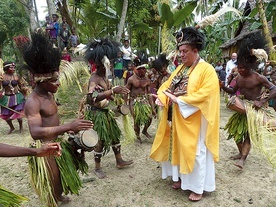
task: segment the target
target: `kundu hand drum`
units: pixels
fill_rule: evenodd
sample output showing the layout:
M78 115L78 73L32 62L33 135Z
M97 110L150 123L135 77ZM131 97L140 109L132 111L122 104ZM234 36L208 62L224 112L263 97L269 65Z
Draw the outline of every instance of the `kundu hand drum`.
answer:
M97 133L95 130L91 129L87 130L85 130L81 131L76 134L70 134L68 140L70 143L78 149L81 149L85 151L93 151L95 147L98 143L99 138Z

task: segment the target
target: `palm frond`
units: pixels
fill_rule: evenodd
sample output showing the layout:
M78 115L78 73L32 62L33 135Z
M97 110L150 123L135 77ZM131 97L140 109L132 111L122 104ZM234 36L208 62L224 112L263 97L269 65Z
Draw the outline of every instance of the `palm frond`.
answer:
M88 65L84 62L83 61L75 62L70 63L70 62L62 60L60 66L60 84L62 89L66 89L69 86L76 83L77 84L80 91L81 93L82 91L82 87L80 83L79 78L83 75L87 76L88 77L90 76L88 68Z
M268 161L273 167L275 170L276 166L276 132L275 115L270 114L263 110L260 110L256 111L251 103L246 103L247 114L248 124L248 129L250 136L250 138L254 146Z
M214 14L204 17L201 21L199 21L196 27L197 28L203 28L209 25L211 25L218 21L219 17L224 14L228 12L232 12L236 13L240 18L241 14L238 10L233 7L224 7L222 8Z

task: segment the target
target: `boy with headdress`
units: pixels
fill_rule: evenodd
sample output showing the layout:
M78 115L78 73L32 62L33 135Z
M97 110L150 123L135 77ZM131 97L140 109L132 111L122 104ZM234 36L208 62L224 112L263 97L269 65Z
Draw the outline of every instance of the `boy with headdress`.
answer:
M150 94L150 88L151 84L150 80L146 75L147 69L147 65L143 64L138 66L134 68L134 73L128 80L126 84L126 88L130 89L130 94L125 94L124 98L125 104L129 105L130 110L134 120L134 129L137 139L141 145L142 141L140 135L140 129L143 124L144 126L142 132L148 139L151 137L147 130L150 126L152 122L152 116L156 116L156 112L152 97Z
M58 48L54 48L51 42L44 33L34 33L32 37L31 41L24 46L23 57L35 83L34 89L27 99L25 106L25 113L28 119L28 124L31 136L36 141L37 147L42 143L48 143L55 142L58 136L70 131L74 131L76 133L81 130L88 130L93 126L92 122L84 119L78 119L66 124L60 125L58 114L58 108L53 95L57 90L59 86L59 69L61 58L61 52ZM62 195L63 191L66 195L67 193L77 194L81 186L81 182L77 172L77 168L74 164L75 159L72 155L72 151L67 142L61 140L61 145L63 149L63 154L60 158L50 157L44 158L29 158L29 163L33 182L41 200L46 203L47 206L57 206L57 201L66 202L70 201L70 198Z
M265 40L260 32L256 33L256 34L247 36L242 42L238 52L237 65L239 74L236 78L236 84L232 87L227 87L220 82L221 88L226 92L230 94L235 94L239 90L241 95L245 99L250 101L254 101L255 107L258 108L262 107L269 99L275 97L276 93L276 87L270 82L269 82L265 76L261 75L255 71L258 65L257 58L256 56L252 54L252 49L256 48L260 49L264 49L266 44ZM240 114L236 111L229 120L225 127L229 134L229 139L234 138L239 151L237 155L229 157L233 160L239 160L234 164L238 167L242 169L244 167L245 161L249 153L251 147L250 138L247 127L247 123L246 114ZM269 89L270 92L268 97L261 99L263 88ZM243 126L239 126L243 129L243 133L240 133L236 130L231 129L237 129L238 125L242 125L241 120L245 119ZM231 126L235 123L236 126Z
M172 187L175 189L190 190L189 200L193 201L197 201L201 199L204 191L211 192L215 190L215 169L214 162L219 160L219 117L220 97L218 77L212 65L206 62L199 56L199 52L204 48L205 42L204 35L193 27L187 27L176 33L177 46L182 62L171 75L169 79L161 85L157 93L156 102L159 106L163 106L162 116L156 134L152 147L150 157L157 161L162 163L162 178L164 179L171 175L174 182Z
M89 44L86 53L86 57L87 61L93 61L97 68L95 72L91 74L89 82L87 98L87 102L89 105L85 113L87 119L91 120L94 124L94 128L97 132L99 137L99 143L97 147L94 151L95 169L95 174L100 178L106 177L105 173L102 171L101 164L101 157L109 152L111 146L115 155L117 168L122 168L133 163L133 161L124 161L121 156L121 146L120 142L121 132L114 117L114 113L108 108L108 102L113 99L113 94L126 94L130 92L125 86L119 86L111 87L111 84L108 80L108 76L110 68L110 59L114 59L117 57L119 50L119 43L112 41L108 39L101 39L99 40L95 40Z

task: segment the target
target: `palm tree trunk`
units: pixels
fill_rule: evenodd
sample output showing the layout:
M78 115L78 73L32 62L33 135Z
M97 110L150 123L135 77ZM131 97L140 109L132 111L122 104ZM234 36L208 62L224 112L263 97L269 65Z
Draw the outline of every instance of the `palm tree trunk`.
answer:
M52 0L47 0L47 5L50 18L53 16L51 15L56 13L56 9L54 3L54 1Z
M273 47L273 43L271 35L268 27L268 23L265 14L263 4L263 0L257 0L256 3L257 8L259 13L261 23L262 23L263 28L263 32L269 48L270 50L269 54L270 58L268 59L276 61L276 52L274 48Z
M120 42L122 36L125 23L126 17L128 6L128 0L124 0L123 5L122 12L119 25L118 27L118 31L116 37L116 41L119 42Z
M62 2L61 4L59 0L57 4L59 9L59 10L62 17L66 17L66 21L70 27L71 30L73 27L73 21L70 15L67 2L66 0L62 0Z
M31 31L35 31L38 27L39 29L39 24L36 18L35 13L33 6L33 0L28 0L26 1L27 7L24 7L27 13L28 15L29 13L30 21L30 27Z

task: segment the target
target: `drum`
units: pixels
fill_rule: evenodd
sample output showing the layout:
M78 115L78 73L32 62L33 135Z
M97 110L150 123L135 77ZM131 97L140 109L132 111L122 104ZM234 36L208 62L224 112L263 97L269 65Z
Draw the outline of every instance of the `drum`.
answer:
M99 137L98 139L98 135L96 131L92 129L88 129L90 130L85 130L81 131L77 134L72 135L69 135L68 141L74 146L78 149L81 149L85 151L93 151L95 147L98 143Z
M246 113L245 107L243 101L239 98L236 96L232 96L228 103L227 102L227 107L232 110L240 113Z
M119 113L123 114L121 115L125 115L129 114L130 110L128 105L122 104L123 105L119 105L117 108Z

